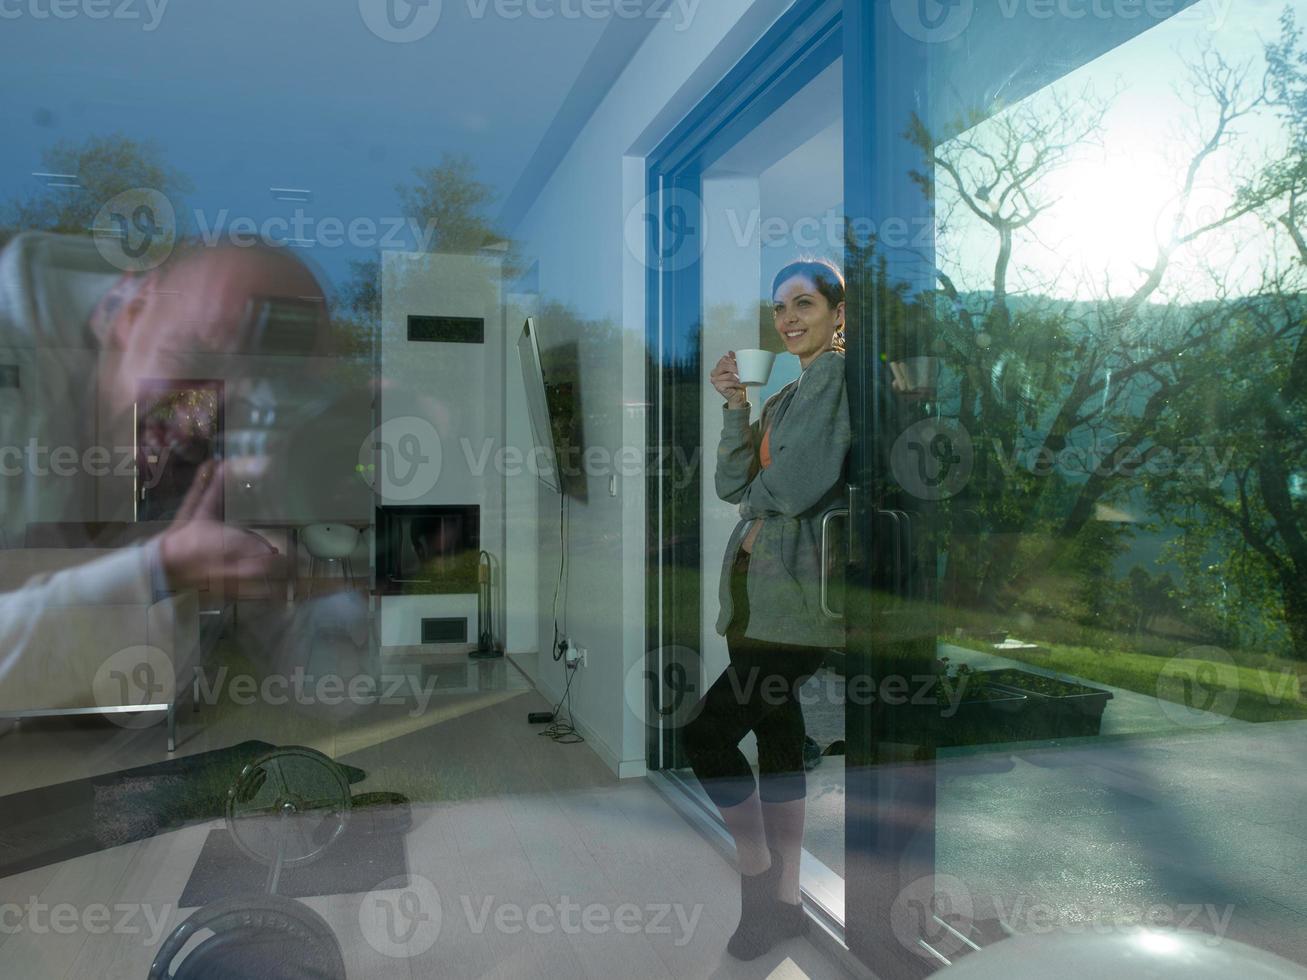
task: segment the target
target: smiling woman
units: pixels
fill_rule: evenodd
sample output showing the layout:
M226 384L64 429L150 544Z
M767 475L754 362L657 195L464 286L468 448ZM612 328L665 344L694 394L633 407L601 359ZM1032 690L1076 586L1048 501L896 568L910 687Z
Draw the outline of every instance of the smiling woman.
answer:
M825 350L844 350L845 307L843 278L832 262L813 259L799 261L786 266L776 276L773 285L773 311L776 330L783 338L788 352L799 357L801 368L805 369Z

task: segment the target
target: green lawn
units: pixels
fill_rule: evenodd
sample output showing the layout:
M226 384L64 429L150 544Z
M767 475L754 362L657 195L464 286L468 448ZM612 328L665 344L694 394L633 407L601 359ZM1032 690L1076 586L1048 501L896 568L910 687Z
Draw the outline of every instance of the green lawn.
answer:
M1301 719L1307 718L1307 702L1302 696L1298 675L1307 675L1307 664L1259 657L1254 665L1205 660L1197 656L1164 656L1132 652L1096 650L1087 647L1047 643L1036 638L1022 636L1043 646L1042 652L1003 651L1000 655L1058 672L1197 707L1206 707L1221 690L1236 689L1238 696L1230 712L1234 718L1255 722ZM967 637L946 637L945 642L987 653L995 653L990 644ZM1188 694L1181 678L1186 675L1198 677L1196 693Z

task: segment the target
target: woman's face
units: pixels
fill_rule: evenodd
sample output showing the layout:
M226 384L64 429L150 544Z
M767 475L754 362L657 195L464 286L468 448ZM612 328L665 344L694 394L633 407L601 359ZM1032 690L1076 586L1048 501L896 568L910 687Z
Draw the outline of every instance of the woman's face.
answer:
M819 355L833 347L833 339L837 330L844 323L845 309L843 302L833 308L809 277L800 275L791 278L781 284L773 298L774 324L788 352L799 356L803 369Z

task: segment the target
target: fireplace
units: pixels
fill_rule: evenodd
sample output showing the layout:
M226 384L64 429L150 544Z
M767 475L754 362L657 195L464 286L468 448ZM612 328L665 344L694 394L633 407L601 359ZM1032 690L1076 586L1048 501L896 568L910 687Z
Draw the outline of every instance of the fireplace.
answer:
M478 559L480 550L479 509L476 505L388 505L377 509L376 555L377 587L381 595L418 595L475 594L478 590Z

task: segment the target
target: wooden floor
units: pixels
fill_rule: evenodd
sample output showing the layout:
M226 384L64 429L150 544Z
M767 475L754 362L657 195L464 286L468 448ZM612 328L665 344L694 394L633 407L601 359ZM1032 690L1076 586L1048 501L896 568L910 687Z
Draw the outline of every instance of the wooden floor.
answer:
M369 773L353 791L396 790L413 798L414 825L407 838L409 871L434 889L397 890L306 899L328 921L342 946L350 978L501 977L801 977L834 978L848 975L806 940L791 940L752 963L738 963L723 951L738 913L738 878L730 865L643 780L618 781L585 744L562 745L541 737L525 721L526 712L549 707L515 669L501 661L465 674L466 664L450 664L456 684L436 691L421 715L408 706L373 707L346 717L259 704L233 705L219 697L196 717L185 711L179 755L257 738L280 744L310 744ZM193 911L176 905L213 821L0 880L0 975L29 978L142 978L163 938ZM162 729L128 731L100 720L31 720L0 738L0 782L9 792L165 759ZM403 949L392 949L380 919L400 908L412 911L414 897L421 902L420 926Z

